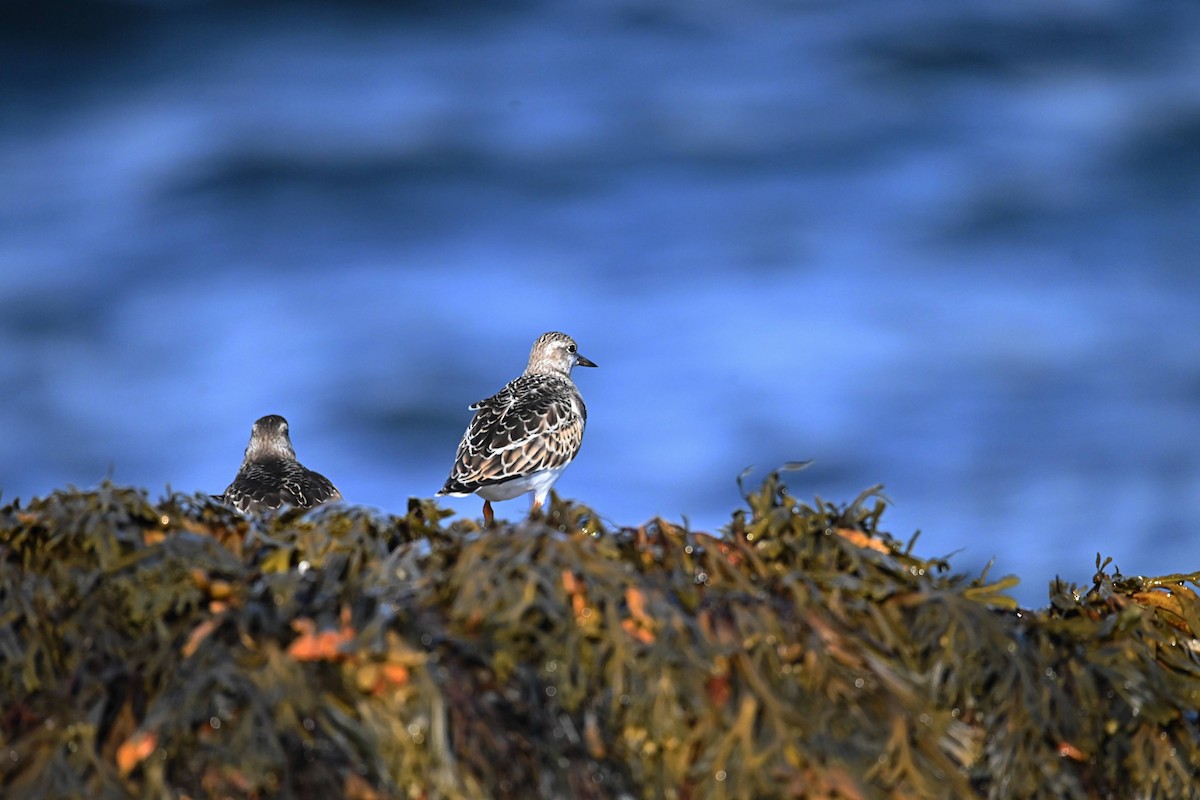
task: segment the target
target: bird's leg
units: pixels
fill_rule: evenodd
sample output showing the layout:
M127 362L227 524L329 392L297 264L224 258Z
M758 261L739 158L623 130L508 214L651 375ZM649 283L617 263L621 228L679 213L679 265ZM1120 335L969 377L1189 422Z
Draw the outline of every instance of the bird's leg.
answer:
M541 499L535 497L531 505L530 514L531 518L537 517L541 515L543 503Z
M493 527L494 523L494 513L491 505L490 500L485 499L483 507L483 514L485 527Z

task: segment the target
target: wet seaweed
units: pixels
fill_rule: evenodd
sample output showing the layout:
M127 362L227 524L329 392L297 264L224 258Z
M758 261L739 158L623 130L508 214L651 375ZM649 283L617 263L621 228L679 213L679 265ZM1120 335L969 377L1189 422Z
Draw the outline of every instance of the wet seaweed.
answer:
M614 528L588 507L554 498L545 515L489 529L416 498L401 516L340 504L249 521L203 495L170 494L153 503L144 491L106 484L0 508L0 793L6 796L387 798L610 797L680 798L1195 797L1200 755L1200 572L1149 578L1123 576L1098 556L1091 586L1052 583L1044 610L1024 610L1005 593L1016 579L964 575L880 529L887 501L874 487L847 504L798 501L775 472L750 492L719 536L656 518L637 528Z

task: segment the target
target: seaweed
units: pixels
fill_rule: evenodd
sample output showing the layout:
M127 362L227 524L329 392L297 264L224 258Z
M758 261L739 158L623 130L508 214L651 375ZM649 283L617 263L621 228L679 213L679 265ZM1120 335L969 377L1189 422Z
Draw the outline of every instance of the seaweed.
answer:
M964 575L880 529L887 503L877 486L847 504L798 501L772 472L715 536L658 518L636 528L608 526L591 508L554 497L545 515L484 529L423 499L411 499L403 516L342 504L248 520L205 496L170 493L153 503L145 491L106 483L0 508L0 793L7 797L578 798L1022 798L1195 797L1200 757L1200 573L1128 578L1098 556L1091 586L1053 582L1045 609L1023 610L1005 593L1017 579Z

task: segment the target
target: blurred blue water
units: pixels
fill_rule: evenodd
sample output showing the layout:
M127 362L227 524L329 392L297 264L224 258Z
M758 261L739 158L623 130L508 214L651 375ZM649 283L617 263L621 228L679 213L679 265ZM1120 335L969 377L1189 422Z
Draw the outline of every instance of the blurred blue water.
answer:
M300 460L332 477L349 500L393 511L441 486L472 403L518 373L536 334L565 329L601 368L576 374L591 414L583 452L557 487L627 525L659 514L716 530L739 501L735 479L743 468L812 457L814 466L788 478L795 494L844 501L880 481L896 504L883 519L902 538L922 528L921 553L955 555L957 567L1020 573L1022 601L1039 605L1054 574L1084 582L1097 549L1131 573L1200 569L1200 270L1200 7L1193 3L666 3L458 5L150 3L9 4L0 23L0 396L0 483L5 501L101 480L188 491L220 491L236 471L253 419L269 412L288 416ZM501 517L525 512L520 499L498 507ZM472 497L446 504L478 515Z

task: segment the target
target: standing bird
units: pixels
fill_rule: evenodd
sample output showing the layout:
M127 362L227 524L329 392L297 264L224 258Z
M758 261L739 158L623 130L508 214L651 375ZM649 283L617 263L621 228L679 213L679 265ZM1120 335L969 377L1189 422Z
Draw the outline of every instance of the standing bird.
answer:
M259 418L254 424L243 462L236 476L223 495L222 500L245 515L255 515L287 505L299 508L310 508L326 502L341 499L341 494L327 478L302 466L297 460L288 432L288 423L282 416L270 415Z
M484 498L483 510L485 525L492 526L494 518L491 502L511 499L530 491L534 492L532 510L541 508L553 485L580 449L587 416L586 407L570 375L573 366L596 367L595 363L580 355L575 341L561 332L547 332L534 341L525 372L494 395L469 406L476 412L461 440L451 472L438 495L465 496L474 493Z

